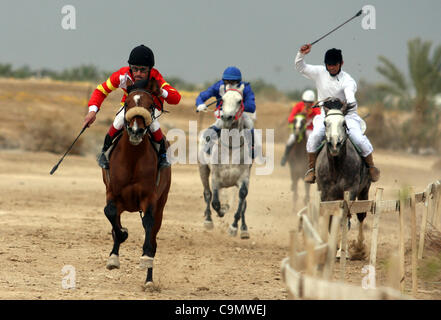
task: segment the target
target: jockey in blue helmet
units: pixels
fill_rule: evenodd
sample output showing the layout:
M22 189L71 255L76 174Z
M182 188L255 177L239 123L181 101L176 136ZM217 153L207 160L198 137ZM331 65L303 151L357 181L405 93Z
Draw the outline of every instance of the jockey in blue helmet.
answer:
M253 130L254 128L254 122L256 119L256 109L254 93L250 85L250 83L242 81L242 75L240 70L237 67L231 66L225 69L222 76L222 79L212 85L207 89L199 94L196 101L197 112L206 111L207 107L204 102L213 97L217 99L216 107L219 107L222 100L220 92L225 92L225 86L229 84L238 87L242 84L244 84L243 96L244 112L242 116L244 120L244 127L251 130L252 137L254 134ZM219 116L222 109L216 108L215 115L218 118L210 128L219 134L222 126L222 120ZM207 152L210 152L210 149L206 149ZM253 140L253 148L254 146L254 138Z

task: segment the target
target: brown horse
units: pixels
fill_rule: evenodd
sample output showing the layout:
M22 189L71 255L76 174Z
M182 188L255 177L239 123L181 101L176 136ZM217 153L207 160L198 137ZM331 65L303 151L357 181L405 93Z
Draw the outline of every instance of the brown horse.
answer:
M147 268L147 275L144 287L153 287L153 261L157 247L156 236L161 226L164 207L166 203L171 182L171 168L164 168L159 173L157 153L150 140L146 135L154 113L155 103L154 97L159 95L159 86L155 79L138 81L132 86L128 88L128 94L124 109L120 112L125 112L125 128L118 143L112 152L109 162L109 170L102 169L103 179L106 186L106 198L107 204L104 210L105 214L112 226L112 233L114 244L107 265L107 269L119 268L119 245L128 238L128 230L122 227L120 218L122 211L140 212L143 226L145 230L145 238L141 260L141 267Z

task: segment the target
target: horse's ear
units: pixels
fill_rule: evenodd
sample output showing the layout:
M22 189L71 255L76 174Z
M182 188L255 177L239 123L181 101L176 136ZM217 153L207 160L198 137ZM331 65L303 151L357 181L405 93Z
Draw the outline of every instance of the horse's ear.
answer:
M238 89L241 93L243 93L245 86L245 85L243 82Z
M221 85L219 91L219 93L221 97L225 94L226 88L226 86L225 85Z
M153 95L158 96L160 95L160 88L158 83L156 79L155 78L151 78L148 83L147 86L146 90L153 94Z
M134 82L129 78L127 78L126 85L127 87L135 85L134 84Z

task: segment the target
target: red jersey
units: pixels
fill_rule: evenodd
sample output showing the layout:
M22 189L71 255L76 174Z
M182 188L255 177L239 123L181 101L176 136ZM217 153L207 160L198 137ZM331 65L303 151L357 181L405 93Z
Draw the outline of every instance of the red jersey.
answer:
M321 113L319 108L309 108L307 112L306 111L306 116L307 130L312 130L313 128L313 121L312 121L315 116ZM299 113L303 112L305 109L305 105L303 101L302 101L300 102L299 102L293 107L288 119L288 122L291 123L294 121L295 116Z
M128 95L127 90L127 80L129 79L134 83L134 79L129 66L126 66L113 73L106 81L99 85L97 87L93 92L88 104L89 107L94 105L100 108L102 103L109 93L119 88L123 89L124 94L121 100L121 105L123 105ZM168 104L178 104L181 98L181 96L177 90L164 80L162 76L157 69L153 68L150 73L150 78L154 78L157 80L160 87L168 92L167 98L159 97L154 97L157 101L157 103L159 99L161 103L156 105L159 107L165 100Z

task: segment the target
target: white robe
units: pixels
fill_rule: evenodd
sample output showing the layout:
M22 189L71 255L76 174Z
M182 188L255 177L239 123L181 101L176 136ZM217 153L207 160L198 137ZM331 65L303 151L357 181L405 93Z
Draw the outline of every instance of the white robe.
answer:
M355 107L351 109L345 117L348 133L351 139L361 150L362 156L365 157L372 153L373 148L369 140L363 133L361 127L362 120L357 113L357 106L355 96L357 89L357 85L354 79L347 73L341 70L339 74L335 76L331 76L324 65L309 65L304 62L304 54L298 52L295 61L295 66L298 71L307 78L313 80L316 85L319 101L323 100L329 97L338 98L342 101L350 104L355 102ZM314 127L312 132L308 139L307 146L307 152L311 153L316 151L325 137L324 114L323 108L321 114L316 116L313 121Z

